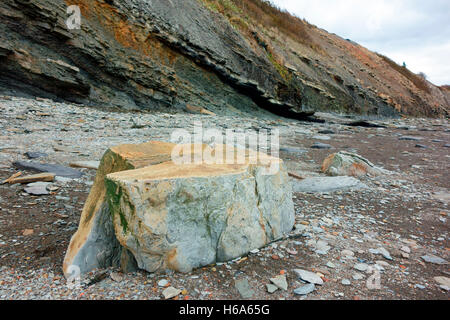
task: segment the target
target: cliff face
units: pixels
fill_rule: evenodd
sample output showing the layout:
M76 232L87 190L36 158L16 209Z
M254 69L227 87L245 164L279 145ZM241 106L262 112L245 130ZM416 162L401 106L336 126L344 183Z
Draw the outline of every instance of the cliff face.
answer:
M279 114L296 117L299 111L316 110L395 116L401 114L435 116L448 116L449 101L444 91L430 83L420 86L384 58L360 46L302 22L312 45L300 42L282 30L260 25L241 8L233 5L231 13L220 6L211 6L217 1L195 0L3 0L0 4L0 92L40 96L92 105L116 107L125 109L168 110L183 109L188 105L202 107L219 114L250 113L260 107ZM67 30L66 21L69 16L66 11L68 5L79 5L82 16L81 30Z

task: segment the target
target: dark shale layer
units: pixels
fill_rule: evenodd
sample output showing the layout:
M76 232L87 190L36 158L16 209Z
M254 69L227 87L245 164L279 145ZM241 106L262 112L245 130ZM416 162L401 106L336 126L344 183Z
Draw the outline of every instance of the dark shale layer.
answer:
M221 115L250 114L261 108L280 115L295 118L303 118L313 111L330 111L380 116L398 116L402 114L417 116L448 117L449 99L443 89L427 83L429 90L421 90L379 56L358 45L305 23L309 35L321 50L317 51L284 35L250 21L251 33L245 33L231 24L226 16L208 9L201 0L124 0L120 1L82 0L3 0L0 4L0 94L42 97L94 106L111 107L129 110L149 110L182 111L188 105L203 108ZM65 24L70 15L66 12L68 5L79 5L82 16L81 30L69 30Z

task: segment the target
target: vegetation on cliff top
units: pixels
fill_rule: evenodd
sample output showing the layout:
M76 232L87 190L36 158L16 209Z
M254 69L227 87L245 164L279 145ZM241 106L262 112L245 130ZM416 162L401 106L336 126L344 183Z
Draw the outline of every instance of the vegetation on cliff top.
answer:
M400 73L408 79L419 89L425 92L430 93L431 91L429 86L426 80L425 76L424 76L420 74L416 74L412 72L404 66L401 66L389 58L381 54L378 54L385 62L389 64L392 68Z
M261 25L268 29L271 28L276 28L286 35L290 37L294 40L313 49L318 52L323 52L322 48L313 40L307 30L308 26L307 22L302 20L286 11L277 7L269 1L265 0L202 0L211 11L218 12L227 17L231 24L243 31L251 31L248 25Z

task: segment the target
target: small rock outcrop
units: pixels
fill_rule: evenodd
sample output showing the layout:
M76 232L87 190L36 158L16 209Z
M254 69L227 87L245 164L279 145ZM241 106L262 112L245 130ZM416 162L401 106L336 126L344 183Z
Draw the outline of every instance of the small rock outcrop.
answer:
M65 272L70 265L78 265L83 273L101 266L118 265L124 252L133 256L139 268L152 272L169 269L187 273L195 268L218 262L232 260L282 237L293 229L295 218L292 191L288 175L282 160L248 150L243 164L208 164L204 163L180 164L170 160L173 144L149 143L135 146L120 146L109 150L103 159L94 185L85 207L79 229L73 238L64 263ZM280 170L268 175L265 169L276 162ZM202 146L199 151L213 153L215 149L206 150L207 146ZM192 154L198 152L196 148L191 148Z
M376 176L384 173L385 174L389 172L383 169L376 166L366 159L356 154L343 151L336 153L331 155L324 160L322 167L322 172L330 176L351 176L356 177L368 174Z

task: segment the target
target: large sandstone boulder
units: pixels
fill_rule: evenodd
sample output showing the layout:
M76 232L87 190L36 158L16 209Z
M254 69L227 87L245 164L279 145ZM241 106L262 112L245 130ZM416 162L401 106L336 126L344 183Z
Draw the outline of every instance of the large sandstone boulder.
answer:
M264 154L246 150L242 161L237 164L207 164L203 162L190 164L174 162L171 156L174 144L149 143L135 146L129 145L112 148L106 153L101 163L95 183L84 209L79 229L72 240L63 265L66 274L70 265L78 265L83 273L101 267L120 265L135 259L139 268L152 272L166 269L187 272L194 268L236 258L280 238L292 230L294 223L294 208L292 200L292 191L287 172L282 161ZM216 150L202 144L201 148L189 147L187 153L194 154L198 153L214 155ZM280 169L271 171L267 167Z

